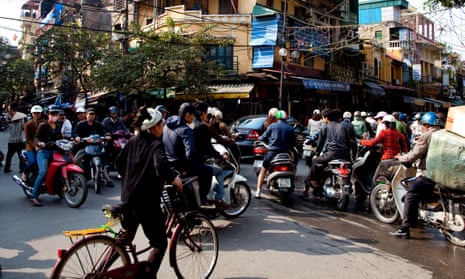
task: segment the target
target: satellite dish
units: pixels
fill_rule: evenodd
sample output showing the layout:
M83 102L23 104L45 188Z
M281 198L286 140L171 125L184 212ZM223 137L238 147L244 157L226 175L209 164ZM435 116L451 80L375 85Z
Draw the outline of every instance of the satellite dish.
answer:
M298 59L300 56L300 52L295 50L291 52L291 57L295 59Z

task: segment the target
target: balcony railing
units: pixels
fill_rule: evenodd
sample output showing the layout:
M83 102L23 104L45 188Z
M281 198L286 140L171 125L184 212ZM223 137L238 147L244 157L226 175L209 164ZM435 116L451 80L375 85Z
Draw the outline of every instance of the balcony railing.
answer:
M407 49L412 49L413 47L413 42L410 40L392 40L388 42L388 44L387 48L396 48Z

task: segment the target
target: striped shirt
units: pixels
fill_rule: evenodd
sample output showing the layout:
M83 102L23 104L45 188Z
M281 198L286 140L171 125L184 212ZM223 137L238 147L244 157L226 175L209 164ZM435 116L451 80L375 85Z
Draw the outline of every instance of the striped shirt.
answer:
M8 143L20 143L25 141L24 132L24 120L26 116L26 115L20 112L16 112L14 116L12 118L11 123L9 127L10 135Z

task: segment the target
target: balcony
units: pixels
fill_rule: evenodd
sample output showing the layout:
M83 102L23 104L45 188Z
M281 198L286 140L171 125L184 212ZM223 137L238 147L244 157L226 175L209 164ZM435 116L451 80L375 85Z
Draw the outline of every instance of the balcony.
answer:
M413 42L410 40L393 40L389 41L387 46L385 47L388 48L394 48L408 50L413 50Z

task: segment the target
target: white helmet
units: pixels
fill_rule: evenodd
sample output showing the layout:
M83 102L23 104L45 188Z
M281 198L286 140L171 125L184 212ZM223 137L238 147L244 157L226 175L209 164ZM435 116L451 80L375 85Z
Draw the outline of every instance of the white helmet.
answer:
M396 121L395 117L392 115L387 115L383 117L382 122L386 122L395 123Z
M76 111L76 113L85 113L86 111L87 110L83 107L78 107Z
M32 113L37 113L37 112L41 113L43 112L43 108L39 105L34 105L33 107L32 105L31 112Z
M223 113L221 111L217 109L216 111L215 109L214 115L216 119L221 120L223 119Z
M315 109L313 112L313 114L318 115L320 115L321 114L319 109Z
M274 107L272 108L268 111L268 117L273 118L271 117L275 117L277 112L278 112L278 109Z
M352 116L351 112L347 111L343 113L343 118L351 118Z

